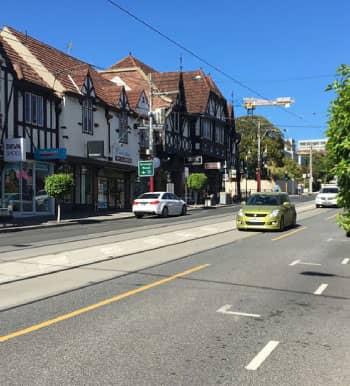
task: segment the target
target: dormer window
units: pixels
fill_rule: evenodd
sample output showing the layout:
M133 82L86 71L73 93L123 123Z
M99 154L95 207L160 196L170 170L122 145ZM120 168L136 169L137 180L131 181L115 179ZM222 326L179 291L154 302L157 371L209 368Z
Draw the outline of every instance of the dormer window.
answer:
M24 110L25 112L25 122L31 124L37 125L39 126L43 126L43 97L29 92L25 92Z
M83 99L82 104L82 132L86 134L93 135L93 106L92 99L87 97Z
M120 115L119 116L119 142L125 144L129 143L128 142L128 116L126 111L122 111Z

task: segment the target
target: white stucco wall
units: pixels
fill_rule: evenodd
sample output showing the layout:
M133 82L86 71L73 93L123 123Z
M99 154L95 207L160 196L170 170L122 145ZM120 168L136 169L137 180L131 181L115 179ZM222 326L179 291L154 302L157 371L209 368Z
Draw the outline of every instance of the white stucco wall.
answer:
M98 123L98 127L94 127L93 133L93 135L86 134L82 132L82 107L77 98L73 96L64 96L62 106L62 111L60 117L60 147L65 147L67 150L67 155L87 158L87 143L90 141L104 141L104 153L105 157L113 157L113 146L121 153L129 154L132 162L125 162L125 164L137 166L139 157L139 150L137 130L134 129L133 126L136 120L130 117L128 122L130 134L128 136L128 144L123 144L119 143L119 120L117 112L112 112L112 117L110 121L110 138L111 150L109 153L108 144L108 125L105 116L105 111L103 107L97 105L94 114L94 125Z

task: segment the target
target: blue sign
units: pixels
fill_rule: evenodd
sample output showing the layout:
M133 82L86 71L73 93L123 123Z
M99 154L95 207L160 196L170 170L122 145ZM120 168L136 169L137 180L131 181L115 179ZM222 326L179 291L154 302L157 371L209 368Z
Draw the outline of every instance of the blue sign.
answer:
M34 159L39 160L51 160L62 159L66 159L67 155L66 152L66 148L49 148L47 149L36 149L34 152Z

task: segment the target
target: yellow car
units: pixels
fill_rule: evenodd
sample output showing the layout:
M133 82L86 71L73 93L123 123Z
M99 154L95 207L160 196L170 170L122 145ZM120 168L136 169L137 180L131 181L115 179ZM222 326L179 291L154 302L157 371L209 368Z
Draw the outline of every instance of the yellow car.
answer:
M236 226L238 230L277 230L282 231L288 226L292 227L296 225L296 214L295 205L291 202L287 193L276 192L276 193L269 192L265 193L256 193L251 195L246 203L242 201L242 207L237 214L236 219Z

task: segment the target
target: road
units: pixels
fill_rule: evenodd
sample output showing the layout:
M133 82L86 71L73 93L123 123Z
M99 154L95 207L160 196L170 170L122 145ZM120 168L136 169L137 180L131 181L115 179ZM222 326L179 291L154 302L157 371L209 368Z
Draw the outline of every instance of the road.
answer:
M119 258L0 286L1 302L10 289L20 300L22 292L33 293L42 287L42 294L50 292L50 285L65 288L82 280L77 288L7 309L1 312L0 371L1 385L260 385L350 385L350 336L348 321L350 309L349 264L349 241L335 223L336 209L312 209L298 215L298 227L278 233L228 231ZM200 218L196 224L207 229L221 221L224 225L228 215ZM157 229L160 237L166 230L163 223ZM169 227L168 233L179 231Z

